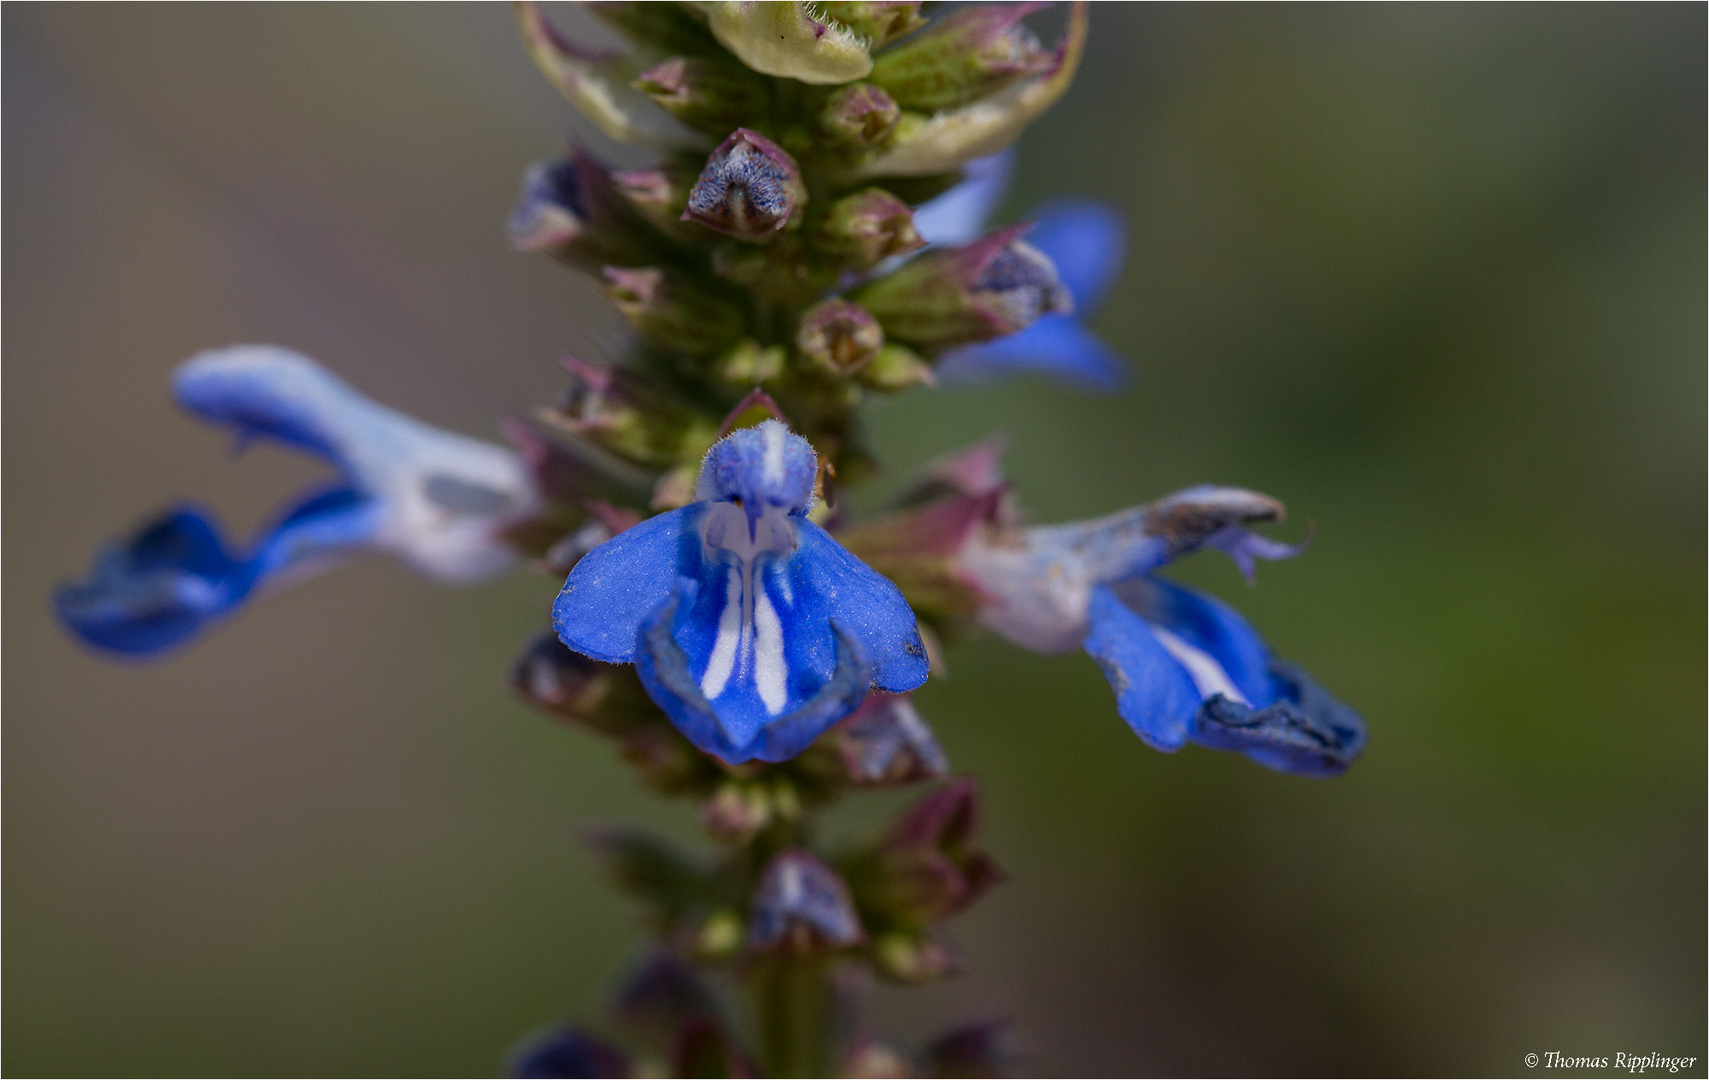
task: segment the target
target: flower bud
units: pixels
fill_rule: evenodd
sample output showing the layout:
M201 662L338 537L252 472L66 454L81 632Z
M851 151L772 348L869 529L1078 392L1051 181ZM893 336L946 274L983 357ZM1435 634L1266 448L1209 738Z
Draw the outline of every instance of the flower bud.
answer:
M542 411L539 419L585 438L618 455L653 467L666 468L686 460L697 460L716 439L716 430L710 421L650 383L644 375L633 370L566 357L560 362L571 379L556 410Z
M806 202L807 193L795 160L769 139L746 128L738 128L714 150L690 192L682 218L744 240L755 241L766 238L784 228Z
M763 873L752 903L747 940L751 949L768 950L787 947L794 951L841 947L860 943L866 937L843 880L828 866L804 850L786 850L771 860Z
M876 356L884 344L884 334L876 319L857 304L842 299L831 299L816 304L803 314L798 327L796 345L801 354L832 375L846 376L859 370Z
M838 199L812 229L814 246L854 269L864 270L891 256L909 253L926 245L914 227L912 208L896 196L880 188L870 188Z
M618 194L606 169L590 156L574 148L569 159L534 164L525 173L522 189L507 225L512 247L522 251L542 251L585 266L628 265L647 262L657 250L656 240Z
M920 984L936 981L959 972L962 966L959 959L943 942L928 934L895 931L879 935L872 943L871 952L874 964L879 973L896 981L909 984Z
M991 859L975 848L978 814L977 784L965 778L919 800L877 845L853 857L847 865L850 885L862 911L883 923L905 929L917 929L963 910L1004 877Z
M860 36L834 21L824 21L814 17L811 6L801 0L718 0L702 5L708 17L708 25L716 39L748 67L763 74L789 78L812 84L839 84L864 77L872 69L872 60Z
M658 719L659 713L629 668L597 662L567 648L551 630L537 635L514 665L511 677L511 687L524 700L556 716L587 727L602 735L621 736Z
M877 316L889 336L932 352L961 344L1003 336L1025 328L1043 314L1071 311L1072 301L1049 258L1018 239L1028 226L1020 225L995 233L962 248L929 252L856 292L852 297Z
M1018 1057L1012 1045L1011 1025L1006 1019L968 1025L949 1032L930 1043L921 1054L927 1069L926 1076L993 1077L1011 1075Z
M920 0L822 0L815 6L824 16L838 23L870 43L870 47L876 49L898 39L925 24L925 20L919 15Z
M1049 69L1055 58L1019 20L1048 5L1042 2L967 5L939 20L906 43L886 51L876 62L869 81L887 91L902 108L928 113L957 107L982 98L1019 78Z
M1071 8L1066 36L1052 54L1049 67L1017 80L988 97L932 114L906 111L894 137L884 151L859 166L857 175L869 177L925 176L947 172L975 158L991 155L1012 143L1025 127L1059 99L1073 79L1088 35L1085 0L1078 0Z
M624 269L608 266L603 271L607 283L601 290L629 321L643 341L656 347L698 356L719 352L740 336L744 320L737 308L705 293L679 273L655 267Z
M873 690L858 710L834 730L838 749L847 775L859 786L897 785L942 777L947 773L948 763L932 732L913 706L909 694L893 695Z
M632 85L687 126L715 135L726 133L746 118L764 111L769 103L766 88L746 68L697 57L687 58L678 56L667 59L642 72Z
M760 783L731 782L720 786L700 807L699 818L702 826L714 839L735 844L744 844L773 821L774 810L768 787Z
M586 48L562 35L549 21L537 3L523 1L514 5L526 45L538 68L578 110L608 136L618 141L663 144L690 142L695 137L626 83L634 70L625 55Z
M577 1077L587 1076L622 1077L634 1075L634 1066L623 1052L574 1028L562 1027L520 1046L511 1053L507 1075L520 1078Z
M840 89L827 98L818 115L819 126L830 144L851 151L863 152L883 148L895 132L901 117L900 107L884 90L866 83L855 83Z

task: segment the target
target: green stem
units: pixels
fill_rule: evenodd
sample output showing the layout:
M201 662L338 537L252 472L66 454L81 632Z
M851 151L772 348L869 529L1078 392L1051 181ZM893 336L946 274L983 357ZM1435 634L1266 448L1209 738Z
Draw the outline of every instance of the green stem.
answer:
M760 1061L764 1075L775 1077L817 1077L829 1075L828 1053L831 1040L832 1008L828 960L822 953L786 948L760 962L749 976Z

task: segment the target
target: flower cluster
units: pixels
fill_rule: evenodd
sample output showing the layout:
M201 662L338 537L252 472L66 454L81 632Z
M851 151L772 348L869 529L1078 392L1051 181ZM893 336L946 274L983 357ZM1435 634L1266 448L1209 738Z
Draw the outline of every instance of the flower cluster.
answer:
M1105 673L1119 714L1149 746L1233 749L1272 769L1321 777L1345 770L1363 747L1362 720L1270 650L1233 608L1157 575L1164 565L1204 547L1223 551L1243 569L1300 552L1249 528L1282 519L1280 503L1247 490L1202 486L1086 523L1025 525L991 442L938 461L883 514L853 521L839 495L875 470L858 411L867 396L1032 373L1100 390L1124 385L1129 366L1085 325L1122 268L1123 224L1109 208L1080 200L1047 204L1027 223L989 229L1014 163L1009 143L1067 89L1087 37L1086 5L1074 4L1054 47L1023 24L1043 3L967 5L928 22L912 0L745 3L588 3L629 47L607 52L570 40L532 3L518 6L526 46L545 75L606 135L655 150L650 168L614 170L583 146L527 170L508 228L512 244L591 274L633 331L626 347L608 358L565 357L562 399L503 426L508 448L433 429L365 399L307 358L273 345L206 352L180 367L173 390L194 415L322 457L338 475L292 503L248 545L230 543L201 509L177 507L110 548L53 599L64 625L92 647L133 658L165 654L261 593L364 550L386 550L440 581L475 581L521 560L562 579L548 630L527 647L512 676L515 692L548 712L610 739L655 791L693 798L719 854L705 860L638 833L603 833L594 840L621 888L643 903L661 946L620 995L610 1040L563 1028L516 1052L518 1076L621 1075L641 1067L701 1075L989 1071L1002 1055L996 1028L973 1026L912 1053L849 1031L844 971L851 965L903 983L942 978L959 964L939 925L1002 878L977 843L977 787L957 779L909 695L926 681L944 642L981 627L1036 652L1086 651ZM941 780L887 832L841 853L815 847L811 812L848 790ZM737 1025L719 983L745 988L753 1019Z

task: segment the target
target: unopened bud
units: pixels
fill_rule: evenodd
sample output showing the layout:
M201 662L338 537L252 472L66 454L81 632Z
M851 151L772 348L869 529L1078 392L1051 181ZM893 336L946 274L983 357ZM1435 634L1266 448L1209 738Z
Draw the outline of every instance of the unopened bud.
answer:
M948 769L948 763L933 734L906 694L895 695L873 690L857 711L833 730L846 773L856 784L869 786L901 784L943 777Z
M936 981L957 973L962 968L959 959L943 942L927 934L899 932L884 933L873 940L871 950L875 968L884 976L903 983L918 984Z
M996 153L1012 143L1024 128L1059 99L1072 81L1086 42L1088 23L1085 0L1078 0L1071 7L1066 35L1051 55L1047 68L1017 80L989 96L962 106L929 114L906 111L895 135L885 149L860 165L856 174L869 177L927 176L944 173L974 159Z
M739 310L705 293L677 272L654 267L627 270L609 266L603 270L606 283L602 291L628 320L643 341L656 347L698 356L719 352L741 335L743 320Z
M711 31L719 42L751 69L769 75L790 78L813 84L839 84L861 78L872 69L872 60L861 37L836 22L815 18L810 4L798 0L718 0L703 4Z
M653 721L660 715L629 668L597 662L564 646L554 632L547 631L534 638L512 669L511 686L520 697L555 716L578 723L604 735L621 736Z
M699 414L650 382L641 372L567 357L560 361L570 379L557 409L540 412L539 419L587 439L631 461L665 469L687 459L696 461L716 439L715 427Z
M886 51L875 64L870 81L886 90L903 108L929 113L964 105L993 92L1019 78L1050 69L1055 58L1019 20L1048 5L1042 2L967 5L939 20L906 43Z
M871 48L878 48L898 39L926 23L919 13L920 0L822 0L815 6L826 17L838 23L869 42Z
M1010 1075L1018 1059L1013 1043L1011 1024L1005 1020L994 1020L970 1025L950 1031L929 1044L921 1054L928 1071L927 1075L950 1077L994 1077Z
M817 947L842 947L859 943L866 937L842 879L828 866L804 850L787 850L775 857L765 868L752 902L747 941L752 949L767 950L786 946L800 951Z
M739 66L701 58L671 57L641 73L633 85L686 125L714 135L726 134L743 120L766 108L768 101L765 87L751 72Z
M646 262L657 250L653 237L618 194L606 169L588 154L576 149L567 160L537 163L527 170L518 200L507 223L511 245L520 251L543 252L586 266L629 265Z
M803 355L831 374L847 375L857 371L877 356L884 343L884 334L876 319L857 304L842 299L830 299L815 305L804 313L798 327L796 346Z
M507 1075L520 1078L551 1077L624 1077L634 1075L634 1065L622 1051L577 1029L562 1027L531 1041L512 1052Z
M828 98L819 113L819 124L829 143L849 151L868 151L882 148L895 132L901 117L901 108L884 90L866 83L856 83L839 89Z
M736 952L744 938L745 928L740 914L731 908L719 908L704 921L694 939L694 950L697 956L712 959L724 957Z
M806 202L806 189L795 160L771 140L748 129L739 127L713 151L689 195L682 219L697 222L715 230L750 241L766 238L783 229Z
M889 257L919 250L926 242L915 229L912 209L896 196L880 188L871 188L840 198L813 227L812 236L816 247L854 269L864 270Z
M923 349L935 351L965 343L986 340L1020 331L1044 314L1072 311L1072 300L1048 257L1018 238L1028 227L1023 225L1000 231L959 249L928 252L852 295L878 318L888 335Z
M848 860L847 871L861 908L899 927L917 929L963 910L1004 876L991 859L975 847L978 817L977 786L970 778L950 785L916 802L881 842Z
M768 786L758 783L731 782L723 785L701 805L699 816L702 827L715 839L736 844L745 843L773 821L773 807Z

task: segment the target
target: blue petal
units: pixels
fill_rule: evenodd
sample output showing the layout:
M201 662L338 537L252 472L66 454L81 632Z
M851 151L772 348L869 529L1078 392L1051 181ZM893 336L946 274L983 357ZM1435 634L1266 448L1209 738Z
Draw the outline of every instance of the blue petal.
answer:
M258 580L267 580L288 572L301 572L322 566L327 559L342 556L369 546L383 519L383 506L349 486L339 485L306 495L256 541L251 558Z
M984 235L988 218L1006 194L1013 168L1015 154L1013 148L969 162L964 168L966 179L949 190L923 204L914 211L914 224L917 232L928 244L944 246L962 246Z
M897 587L857 558L821 528L806 519L799 519L799 549L789 561L789 574L798 597L822 598L825 615L847 629L860 642L873 666L873 684L885 692L900 693L916 689L926 681L929 664L914 614Z
M1172 634L1214 660L1234 688L1253 706L1264 707L1275 697L1269 681L1270 651L1255 630L1231 607L1211 597L1150 575L1114 586L1115 593L1142 617Z
M699 568L701 543L694 528L705 505L697 503L650 518L634 526L591 551L576 564L552 607L553 626L567 646L590 657L612 663L632 663L643 621L674 595L679 571Z
M1091 390L1107 392L1121 389L1128 381L1128 363L1070 315L1046 315L1016 334L947 352L934 367L939 380L946 384L971 384L1019 374L1035 373L1059 378Z
M1089 608L1090 630L1083 648L1099 663L1117 699L1118 713L1149 746L1166 751L1176 750L1186 742L1191 722L1201 703L1201 697L1189 674L1161 644L1146 621L1123 604L1106 586L1093 590Z
M1025 236L1025 241L1048 255L1056 266L1058 277L1073 295L1077 311L1082 317L1089 316L1103 301L1120 274L1125 255L1125 225L1122 216L1105 204L1083 200L1067 200L1045 204L1036 211L1037 226Z
M1269 673L1273 686L1274 703L1262 709L1251 709L1219 697L1206 702L1195 718L1191 738L1197 743L1219 749L1237 750L1256 761L1278 771L1311 776L1334 776L1346 770L1362 751L1365 739L1364 721L1357 712L1335 699L1298 667L1282 662L1274 662Z
M704 638L695 634L695 603L700 590L698 582L686 577L679 579L677 591L643 622L636 651L636 670L648 692L689 740L701 749L735 765L755 758L776 763L796 756L829 727L858 708L871 681L871 670L857 640L837 623L827 627L835 636L835 667L805 700L783 715L773 716L753 692L742 693L739 687L720 695L716 707L706 698L701 685L705 664L696 665L681 643L684 638Z
M110 548L99 555L87 579L57 588L53 602L57 614L72 632L91 646L136 657L158 653L190 639L209 622L226 614L249 594L257 578L252 564L233 556L209 519L194 508L179 508L141 529L123 545Z
M526 1080L557 1080L561 1078L591 1078L624 1077L632 1075L632 1066L622 1053L610 1046L573 1028L564 1027L527 1042L511 1054L509 1076Z

